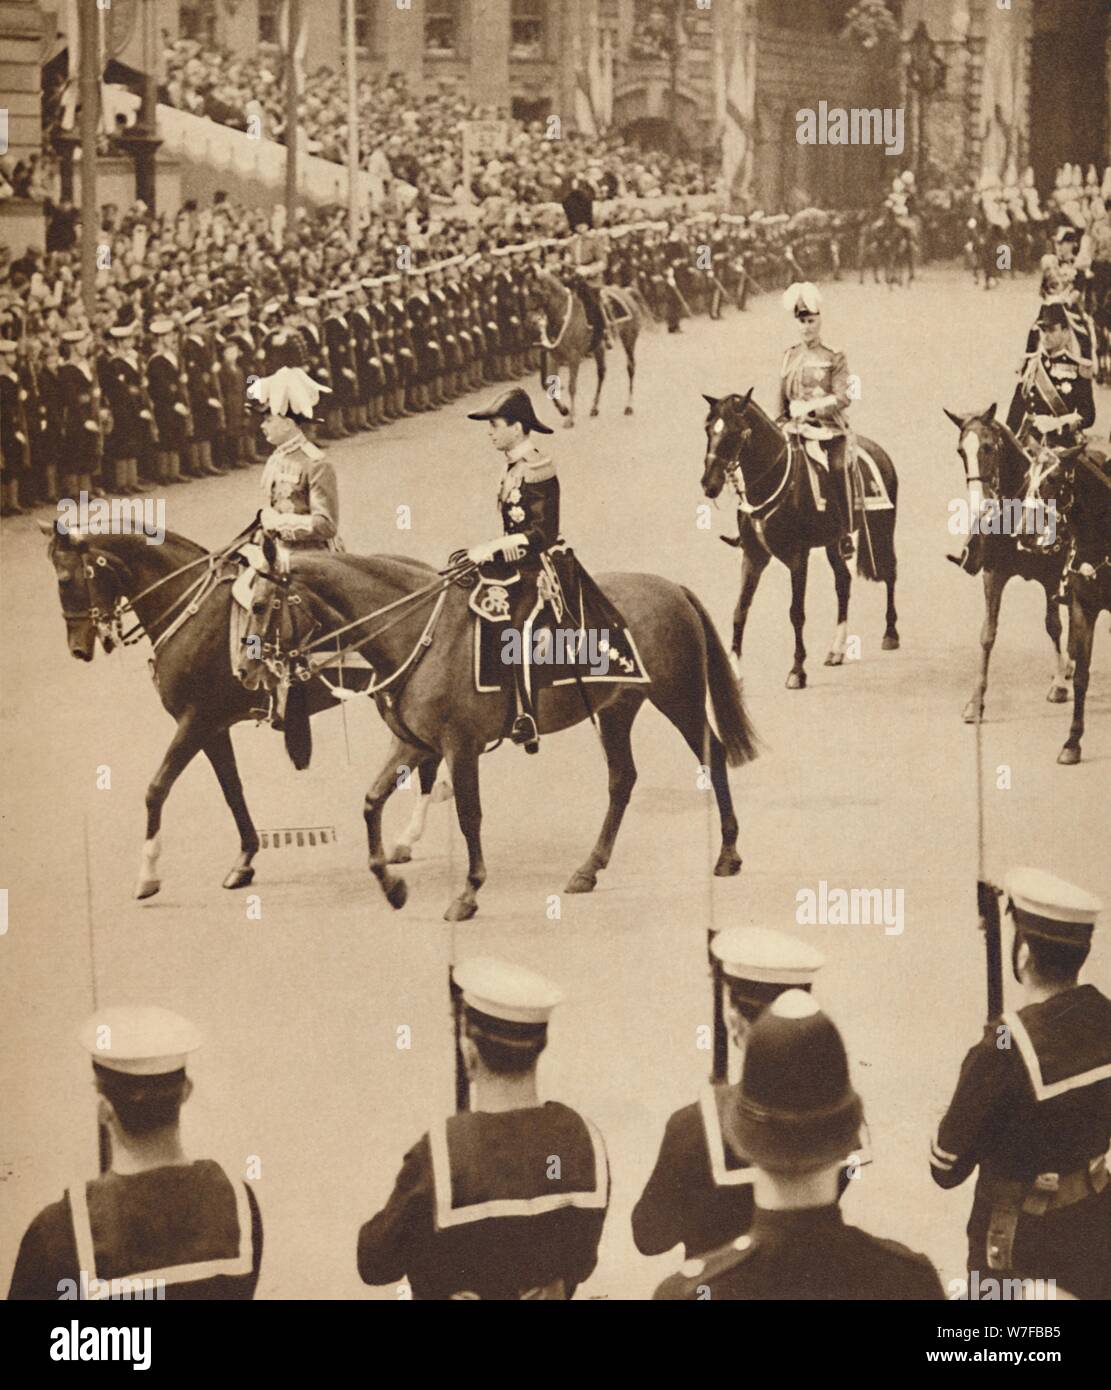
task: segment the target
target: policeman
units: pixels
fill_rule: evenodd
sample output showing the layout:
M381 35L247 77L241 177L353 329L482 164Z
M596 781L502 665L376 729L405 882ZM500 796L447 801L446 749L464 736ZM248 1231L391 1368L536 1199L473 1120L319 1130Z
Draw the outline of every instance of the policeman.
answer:
M848 424L846 412L851 402L846 354L822 344L821 296L816 286L808 282L795 283L784 293L783 304L798 319L803 340L787 350L782 365L780 416L789 418L796 429L819 442L828 461L830 473L830 497L839 512L842 530L838 545L841 558L850 559L854 552L852 537L853 519L852 480L847 460Z
M1111 1298L1111 1204L1106 1157L1111 1136L1111 1001L1092 985L1079 983L1101 905L1094 896L1044 871L1019 867L1008 876L1006 888L1014 929L1010 964L1023 996L1021 1007L989 1022L980 1041L966 1056L954 1094L931 1147L930 1166L934 1181L945 1190L960 1185L979 1167L968 1231L968 1269L993 1278L1053 1278L1060 1289L1082 1299Z
M513 388L500 394L486 409L470 413L467 419L488 421L491 444L506 457L507 467L501 481L498 502L504 533L501 537L470 548L466 554L474 564L482 566L501 558L494 572L503 577L519 574L521 581L513 584L512 621L520 628L534 615L538 599L539 578L547 551L559 542L560 485L552 458L539 450L529 437L534 432L548 435L554 432L537 418L528 393L521 388ZM540 747L530 676L527 642L521 643L524 659L513 667L518 709L510 733L510 740L534 754Z
M734 1151L748 1155L754 1167L755 1214L750 1232L700 1259L689 1260L655 1292L657 1300L843 1300L943 1299L939 1277L925 1256L844 1223L837 1199L842 1157L859 1144L863 1106L851 1083L845 1046L837 1029L808 992L791 989L777 997L752 1026L747 1039L741 1081L722 1118L726 1139Z
M407 1154L387 1206L359 1229L357 1252L358 1272L366 1284L381 1285L407 1278L417 1299L567 1300L594 1269L609 1198L609 1170L604 1141L592 1123L561 1103L538 1101L537 1062L546 1045L549 1019L561 996L557 988L538 974L501 960L479 957L462 961L453 974L462 995L464 1033L459 1044L473 1094L472 1111L454 1115L422 1137Z
M1076 340L1066 306L1060 302L1044 303L1038 315L1039 350L1026 364L1008 416L1008 423L1021 437L1032 435L1052 448L1066 448L1076 443L1082 432L1094 424L1095 410L1090 369L1077 354Z
M189 1161L182 1149L179 1112L193 1090L186 1063L203 1041L194 1024L179 1015L159 1007L133 1006L99 1010L81 1029L80 1040L91 1056L101 1124L111 1138L112 1169L93 1180L75 1185L35 1217L22 1240L8 1296L12 1300L33 1300L129 1298L153 1279L158 1298L249 1300L256 1289L262 1252L262 1221L254 1193L212 1160Z
M735 1101L736 1086L707 1084L699 1100L675 1112L668 1120L654 1170L631 1216L636 1248L644 1255L659 1255L682 1241L687 1258L705 1253L745 1233L752 1223L754 1169L730 1148L723 1135L722 1116ZM784 934L763 928L730 928L716 934L711 949L721 964L728 991L727 1021L735 1045L743 1052L746 1036L761 1011L788 988L809 990L824 958L815 948Z

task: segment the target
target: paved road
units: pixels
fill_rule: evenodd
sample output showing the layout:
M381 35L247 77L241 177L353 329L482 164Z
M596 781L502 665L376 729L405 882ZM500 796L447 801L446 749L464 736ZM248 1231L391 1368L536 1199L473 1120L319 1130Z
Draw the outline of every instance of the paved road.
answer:
M457 928L457 953L501 952L552 975L567 991L541 1072L545 1090L588 1112L607 1135L615 1181L598 1270L583 1292L606 1298L644 1295L677 1261L637 1257L627 1223L670 1110L694 1097L709 1062L695 1043L710 1010L703 951L708 920L794 929L827 953L820 994L845 1031L871 1125L875 1161L845 1199L852 1220L929 1252L947 1279L960 1271L970 1190L940 1194L927 1177L927 1141L983 1010L982 958L972 915L975 868L973 733L959 721L977 653L979 585L945 563L947 506L962 485L953 429L940 410L1005 405L1035 298L1030 281L985 294L953 271L932 270L911 293L841 283L827 290L826 331L863 379L856 425L889 448L902 477L899 530L901 651L881 653L883 592L857 585L848 630L861 638L861 659L835 671L820 664L835 618L832 585L820 556L811 569L809 690L785 691L791 651L786 571L768 570L746 641L745 696L764 747L760 760L732 777L742 819L743 875L714 882L709 802L680 738L651 710L634 736L641 776L612 865L591 897L563 897L557 922L547 906L591 846L605 807L605 768L589 726L547 740L535 760L507 746L483 762L488 881L476 921ZM3 529L4 835L11 926L3 940L1 1085L10 1103L0 1151L0 1279L6 1284L17 1237L35 1210L93 1164L94 1098L72 1032L90 1006L89 914L100 1001L156 1001L194 1016L210 1035L187 1111L188 1139L240 1168L255 1155L267 1234L260 1293L276 1297L362 1295L353 1260L356 1226L385 1200L403 1151L451 1101L451 1047L446 988L449 930L440 917L464 870L463 842L445 807L437 808L409 873L409 906L393 914L366 873L361 796L388 743L372 709L316 721L313 767L295 775L269 729L241 728L235 738L249 800L259 826L335 824L337 844L258 856L261 920L247 920L246 896L219 889L237 843L208 766L196 762L167 803L162 894L142 905L130 900L142 831L144 790L171 732L137 647L85 668L68 657L43 542L29 519ZM610 389L601 417L555 435L568 537L591 569L655 569L694 588L727 634L739 564L714 533L732 531L728 509L699 529L702 393L755 387L767 402L792 325L774 299L760 299L748 313L643 340L636 416L620 416L621 391ZM1056 767L1069 709L1045 703L1051 667L1036 591L1008 592L985 728L990 873L1018 859L1048 864L1111 899L1106 833L1111 803L1111 637L1100 623L1083 765ZM334 448L349 549L410 552L432 562L491 533L498 461L463 402ZM902 890L906 929L892 936L881 926L794 927L796 893L825 879L834 886ZM256 507L257 471L171 492L168 525L210 545L228 537ZM1111 968L1107 930L1090 967L1106 989ZM386 827L400 827L412 802L398 795ZM996 790L995 768L1010 765L1010 790ZM412 1027L411 1049L395 1046L399 1026ZM400 505L411 508L411 531L396 528ZM111 790L94 785L107 764Z

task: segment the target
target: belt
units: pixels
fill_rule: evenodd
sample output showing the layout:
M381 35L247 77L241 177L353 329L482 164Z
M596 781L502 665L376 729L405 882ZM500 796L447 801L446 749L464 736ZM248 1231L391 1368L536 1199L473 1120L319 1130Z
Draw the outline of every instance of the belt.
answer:
M1053 1172L1041 1173L1031 1181L991 1180L986 1184L985 1194L994 1206L1005 1206L1018 1210L1027 1215L1038 1216L1073 1205L1089 1197L1103 1192L1111 1181L1104 1154L1092 1159L1085 1168L1064 1175Z

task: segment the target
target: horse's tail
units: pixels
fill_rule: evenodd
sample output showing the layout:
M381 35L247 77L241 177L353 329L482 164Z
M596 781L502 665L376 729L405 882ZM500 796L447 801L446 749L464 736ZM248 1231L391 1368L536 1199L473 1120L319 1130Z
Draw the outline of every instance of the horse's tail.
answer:
M875 446L874 455L892 504L891 508L864 514L857 552L857 576L863 580L875 582L889 582L896 578L895 528L898 496L898 478L892 461Z
M734 767L743 765L757 757L756 737L744 705L740 683L731 670L726 653L709 614L696 595L684 587L683 592L701 621L706 641L708 683L714 720L718 735L725 749L727 764Z
M286 750L296 770L304 770L310 765L312 751L312 736L307 701L307 683L297 682L289 688L284 715L284 739Z
M636 308L644 325L649 328L657 327L658 322L650 306L637 285L623 286L623 292Z

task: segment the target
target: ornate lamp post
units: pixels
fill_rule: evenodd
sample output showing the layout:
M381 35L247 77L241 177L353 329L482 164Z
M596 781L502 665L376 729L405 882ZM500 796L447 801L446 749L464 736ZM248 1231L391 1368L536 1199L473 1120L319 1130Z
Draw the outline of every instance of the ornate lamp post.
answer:
M905 69L908 88L915 93L916 103L915 170L918 187L923 187L927 169L928 149L928 109L931 98L945 85L946 66L930 36L924 20L920 20L912 35L905 45L907 51Z

